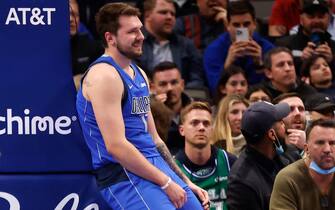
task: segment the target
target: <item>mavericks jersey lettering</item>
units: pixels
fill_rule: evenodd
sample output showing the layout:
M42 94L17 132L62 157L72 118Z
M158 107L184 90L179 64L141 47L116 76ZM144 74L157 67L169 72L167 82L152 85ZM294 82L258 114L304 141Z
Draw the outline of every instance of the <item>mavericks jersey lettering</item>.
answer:
M159 156L158 152L151 136L148 132L147 121L148 117L148 113L150 110L150 103L149 90L146 81L137 66L132 64L131 66L134 71L134 78L131 78L109 55L103 55L90 65L92 66L98 63L106 63L114 67L120 76L124 85L124 94L122 104L122 112L125 128L125 133L127 140L131 142L145 157L152 157ZM77 109L79 118L86 142L91 152L93 165L95 169L99 168L111 162L116 163L117 161L108 153L101 134L97 124L91 103L85 99L80 88L77 95Z
M193 183L207 191L209 196L210 202L210 210L228 210L226 202L227 197L226 192L227 188L229 171L230 169L227 155L223 150L212 147L211 154L213 160L213 164L208 165L204 166L197 166L191 167L192 164L183 151L183 155L177 154L176 161L177 164L182 171Z
M139 97L132 97L132 109L131 113L134 114L144 114L148 113L148 112L150 108L150 97L148 96L141 96Z

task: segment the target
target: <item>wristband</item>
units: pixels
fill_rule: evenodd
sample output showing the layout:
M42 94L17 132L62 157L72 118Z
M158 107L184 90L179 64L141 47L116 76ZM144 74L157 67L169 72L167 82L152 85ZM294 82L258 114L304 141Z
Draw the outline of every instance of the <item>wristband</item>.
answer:
M168 180L165 185L161 186L161 189L164 190L169 186L172 181L170 177L169 176Z

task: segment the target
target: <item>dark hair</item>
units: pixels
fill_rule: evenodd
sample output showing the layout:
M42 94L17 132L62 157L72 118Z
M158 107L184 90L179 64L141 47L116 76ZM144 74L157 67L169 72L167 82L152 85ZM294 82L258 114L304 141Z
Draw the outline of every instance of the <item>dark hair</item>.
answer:
M245 96L246 99L250 100L250 95L251 97L252 93L259 91L263 91L266 95L268 95L271 101L272 101L272 95L269 90L264 87L264 86L260 84L257 84L253 85L249 87L248 86L248 90Z
M272 56L279 53L284 52L288 53L292 58L293 61L293 56L291 51L288 48L284 47L276 47L274 48L273 48L266 53L264 59L264 64L265 68L270 70L272 67Z
M227 83L230 77L231 77L238 74L242 74L245 78L247 81L247 77L245 72L241 67L233 65L230 65L230 66L222 71L220 78L216 87L216 92L214 100L215 104L218 104L221 99L226 95L224 94L222 94L220 90L220 86L225 86Z
M318 54L319 55L315 55L317 54L313 55L308 59L304 60L304 62L302 64L300 71L300 75L306 77L310 77L310 71L312 66L316 61L318 58L322 58L325 59L328 64L329 64L326 58L325 57L325 56Z
M208 103L201 101L193 101L181 110L180 117L180 124L183 124L185 120L185 116L190 112L193 110L197 109L198 110L204 110L212 114L212 111L210 105Z
M254 20L256 19L255 10L255 9L251 3L247 0L242 0L238 1L230 2L228 3L227 14L227 19L229 23L230 21L232 16L236 15L240 15L248 13L251 15Z
M124 3L108 3L101 7L100 9L96 15L95 18L97 31L102 40L103 47L107 47L107 41L106 41L104 36L106 32L109 32L113 34L116 34L120 26L119 21L120 16L136 16L140 18L140 13L138 9L128 4Z
M155 74L159 72L162 72L173 69L177 69L179 73L181 73L180 70L179 70L177 65L173 62L168 61L164 61L162 62L161 62L154 67L152 72L148 74L150 75L148 76L152 79L153 79Z
M293 92L289 92L287 93L283 93L281 94L275 98L274 98L272 102L273 104L277 104L281 101L287 98L296 97L300 98L301 100L301 97L297 94L299 93Z
M310 136L310 134L313 128L317 126L319 126L325 128L334 128L335 130L335 121L333 120L317 119L319 120L312 121L307 128L306 133L306 141L308 141Z

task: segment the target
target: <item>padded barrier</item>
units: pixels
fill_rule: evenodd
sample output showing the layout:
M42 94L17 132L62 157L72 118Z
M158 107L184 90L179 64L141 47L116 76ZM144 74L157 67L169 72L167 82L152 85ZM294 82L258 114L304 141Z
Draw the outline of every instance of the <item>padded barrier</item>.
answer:
M0 175L0 181L1 185L0 190L0 209L5 210L5 209L22 210L68 210L97 210L110 209L102 198L97 190L95 180L92 176L88 175L72 174L44 174L42 175Z
M69 209L74 210L109 209L101 198L94 179L90 172L92 170L90 154L83 138L76 111L75 104L76 93L72 77L70 61L69 5L68 0L0 0L0 68L1 72L0 83L1 97L0 110L0 209L21 210L52 210ZM63 202L64 208L59 207Z

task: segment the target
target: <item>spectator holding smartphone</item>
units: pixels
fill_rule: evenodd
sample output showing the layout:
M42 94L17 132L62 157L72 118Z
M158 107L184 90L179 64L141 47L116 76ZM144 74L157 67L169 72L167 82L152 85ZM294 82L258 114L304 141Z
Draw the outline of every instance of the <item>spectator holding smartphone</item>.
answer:
M210 44L205 51L204 58L205 71L210 89L213 93L216 87L222 71L232 64L239 66L246 71L249 84L254 84L259 82L264 78L263 71L263 61L262 63L263 56L266 52L274 47L273 44L268 41L255 32L256 26L256 20L255 9L249 1L234 1L229 4L227 12L227 18L228 24L227 29L228 31L224 33L217 39Z
M284 46L290 49L294 57L294 62L296 69L300 69L302 62L310 58L314 55L320 55L324 56L329 63L333 63L333 55L335 52L335 42L331 39L331 35L327 32L327 28L330 20L330 14L329 9L327 3L323 0L304 0L303 8L302 8L300 16L300 25L299 30L297 34L288 36L281 39L277 40L276 44L279 46Z

